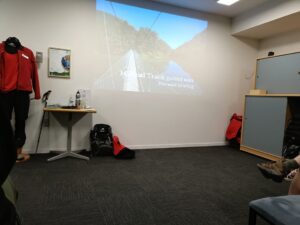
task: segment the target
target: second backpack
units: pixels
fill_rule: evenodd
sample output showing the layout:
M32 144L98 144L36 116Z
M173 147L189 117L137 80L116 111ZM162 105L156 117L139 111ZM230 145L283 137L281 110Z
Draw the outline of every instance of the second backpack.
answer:
M91 156L113 156L113 139L112 130L110 126L106 124L96 124L90 132Z

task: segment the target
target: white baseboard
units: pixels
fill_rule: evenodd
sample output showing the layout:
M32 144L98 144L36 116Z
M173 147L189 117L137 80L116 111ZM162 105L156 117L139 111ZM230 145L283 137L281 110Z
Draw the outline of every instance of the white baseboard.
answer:
M224 141L225 142L214 142L198 143L194 143L174 144L166 144L146 145L126 145L124 146L135 150L152 149L157 149L176 148L200 147L219 146L224 146L228 144ZM81 146L74 146L76 147L72 147L72 151L75 151L85 149L89 150L91 148L86 146L79 147ZM50 152L49 149L43 148L39 149L38 148L38 153L48 153ZM53 151L59 151L63 152L66 151L66 148L55 148L57 149L53 149ZM34 151L29 151L25 149L24 148L24 152L29 153L34 153Z
M60 147L62 148L57 148L49 150L49 148L39 148L37 152L38 154L43 153L48 153L52 151L58 152L62 151L60 152L64 152L66 151L66 147ZM89 150L90 148L90 146L81 146L83 147L78 146L74 146L73 148L72 146L72 151L79 151L84 149ZM33 154L35 153L35 149L33 152L33 150L23 149L24 152L29 154Z
M125 147L127 147L131 149L151 149L171 148L175 148L194 147L201 147L218 146L224 146L228 144L224 141L225 142L216 142L198 143L193 143L175 144L166 144L148 145L129 145Z

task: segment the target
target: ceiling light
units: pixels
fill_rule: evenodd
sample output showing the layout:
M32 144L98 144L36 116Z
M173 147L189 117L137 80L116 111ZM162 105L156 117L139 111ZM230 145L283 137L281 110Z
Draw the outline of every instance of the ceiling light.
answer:
M218 0L217 3L229 6L239 1L240 0Z

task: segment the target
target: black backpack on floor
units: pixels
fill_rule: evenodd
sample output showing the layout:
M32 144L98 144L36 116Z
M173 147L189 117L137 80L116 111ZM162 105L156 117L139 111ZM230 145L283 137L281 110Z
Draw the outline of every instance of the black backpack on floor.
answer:
M112 130L110 126L106 124L96 124L90 132L91 156L113 156L113 139Z

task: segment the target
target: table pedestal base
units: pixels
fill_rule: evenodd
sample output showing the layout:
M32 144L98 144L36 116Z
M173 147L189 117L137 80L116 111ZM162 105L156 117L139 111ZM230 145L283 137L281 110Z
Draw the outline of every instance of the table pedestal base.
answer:
M59 155L52 157L47 160L48 162L63 158L68 157L72 157L85 160L89 160L89 158L87 157L76 153L71 150L72 136L72 124L73 126L72 117L72 112L68 112L68 125L67 142L67 148L66 152L60 153Z
M76 153L74 152L64 152L56 156L52 157L46 160L48 161L48 162L63 158L68 157L72 157L80 159L89 160L89 157L84 156Z

